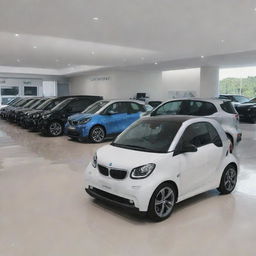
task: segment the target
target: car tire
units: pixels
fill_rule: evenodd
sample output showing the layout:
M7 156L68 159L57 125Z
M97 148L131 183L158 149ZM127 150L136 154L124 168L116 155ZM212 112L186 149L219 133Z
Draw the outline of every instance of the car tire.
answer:
M237 181L237 170L235 166L231 164L224 169L221 179L220 184L220 186L216 189L222 194L227 194L231 193L234 189L236 185Z
M91 142L95 143L99 143L103 142L104 138L105 140L106 133L103 127L99 125L97 125L92 128L91 129L89 133L89 138Z
M49 135L54 137L61 136L63 133L63 126L60 122L56 121L53 121L49 124L48 129L48 133Z
M151 197L148 209L148 217L152 220L156 222L162 221L168 218L171 214L174 208L176 201L177 193L175 187L171 184L166 182L161 184L156 188L156 189Z

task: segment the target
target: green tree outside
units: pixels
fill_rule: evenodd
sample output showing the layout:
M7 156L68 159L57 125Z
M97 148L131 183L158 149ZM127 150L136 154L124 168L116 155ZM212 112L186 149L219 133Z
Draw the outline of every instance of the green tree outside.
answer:
M237 94L245 96L249 98L253 98L256 97L256 77L249 77L245 78L226 78L220 81L220 94Z

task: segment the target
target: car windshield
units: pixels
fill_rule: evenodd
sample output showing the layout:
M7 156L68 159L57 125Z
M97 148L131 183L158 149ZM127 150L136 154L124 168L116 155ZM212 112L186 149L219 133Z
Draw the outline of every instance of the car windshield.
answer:
M22 107L26 108L32 106L36 101L37 103L37 99L32 99L34 100L30 100Z
M243 96L238 95L234 95L236 96L233 96L236 101L242 103L248 102L249 100L249 99Z
M95 114L97 112L108 103L110 102L108 101L100 101L96 102L84 110L82 113L91 114Z
M111 144L114 146L136 150L150 152L167 153L170 146L180 127L182 123L176 121L153 119L141 119L135 123L131 126L115 139L115 141Z
M36 107L36 110L45 110L43 109L49 105L47 104L50 104L53 100L54 99L50 99L46 100L42 103Z
M68 106L66 105L74 99L75 98L69 98L65 100L60 103L52 109L54 111L58 111L62 109L66 106Z
M47 100L45 99L41 99L36 101L31 105L32 106L30 107L35 109L39 106L44 102Z

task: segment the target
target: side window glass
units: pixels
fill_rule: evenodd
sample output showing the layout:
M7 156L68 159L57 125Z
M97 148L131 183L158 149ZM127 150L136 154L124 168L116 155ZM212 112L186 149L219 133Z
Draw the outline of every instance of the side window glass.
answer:
M213 114L217 112L217 110L215 106L211 103L207 102L197 102L198 104L198 108L194 115L199 116L208 116Z
M179 114L181 107L181 105L182 101L174 101L172 102L168 102L165 104L161 106L153 112L155 116L156 115L175 115Z
M88 104L88 100L85 100L81 99L70 103L68 107L69 108L73 109L71 111L75 113L81 112L87 107L89 103Z
M218 147L222 147L223 145L222 141L216 129L209 123L207 123L207 127L209 132L212 143Z
M141 109L139 105L140 104L134 103L129 103L129 113L137 113L141 111Z
M182 144L192 144L196 146L197 147L199 147L212 143L210 135L206 123L200 122L202 123L196 123L189 126L185 131L183 135Z

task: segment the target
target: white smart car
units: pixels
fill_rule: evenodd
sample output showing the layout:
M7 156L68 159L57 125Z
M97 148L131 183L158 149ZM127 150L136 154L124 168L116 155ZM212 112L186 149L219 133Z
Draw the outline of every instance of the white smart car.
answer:
M161 116L157 117L145 117L136 122L119 135L111 145L104 146L98 150L85 172L86 190L92 197L105 200L141 212L147 212L150 217L157 221L163 220L170 216L176 203L200 193L217 188L223 195L232 192L236 184L239 168L238 161L234 154L230 153L230 142L221 126L217 121L205 118L182 116Z

